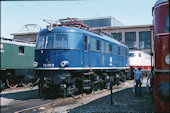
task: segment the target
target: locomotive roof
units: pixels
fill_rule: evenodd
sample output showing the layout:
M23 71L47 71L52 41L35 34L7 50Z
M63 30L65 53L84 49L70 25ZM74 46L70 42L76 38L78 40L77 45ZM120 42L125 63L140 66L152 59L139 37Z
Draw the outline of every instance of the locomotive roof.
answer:
M122 46L127 47L126 45L122 44L118 41L112 38L105 35L99 35L92 32L77 28L73 27L59 26L61 27L54 27L52 32L51 30L52 33L66 33L70 32L75 33L82 33L96 37L98 37L104 40L107 40L114 43L118 44ZM42 35L50 33L50 32L49 30L48 32L48 28L44 28L46 29L42 29L39 33L39 35Z
M12 44L22 46L26 46L35 47L35 44L24 42L19 42L12 40L6 40L2 39L0 40L1 44L5 43L8 44Z
M167 2L169 0L157 0L157 1L154 6L154 7L164 2Z

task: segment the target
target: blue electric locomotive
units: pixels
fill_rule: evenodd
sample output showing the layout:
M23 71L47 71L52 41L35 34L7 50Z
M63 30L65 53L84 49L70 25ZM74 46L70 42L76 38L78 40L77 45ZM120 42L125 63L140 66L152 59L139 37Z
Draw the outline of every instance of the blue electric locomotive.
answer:
M105 35L99 35L95 33L85 30L73 27L58 26L56 27L52 27L52 29L48 28L41 30L38 35L37 40L35 52L35 60L34 65L36 74L40 79L39 85L41 93L47 95L55 95L59 94L68 95L73 95L77 93L81 93L84 92L89 93L94 90L105 88L111 78L116 84L119 77L126 78L126 71L129 67L128 60L128 51L129 51L128 47L114 39Z

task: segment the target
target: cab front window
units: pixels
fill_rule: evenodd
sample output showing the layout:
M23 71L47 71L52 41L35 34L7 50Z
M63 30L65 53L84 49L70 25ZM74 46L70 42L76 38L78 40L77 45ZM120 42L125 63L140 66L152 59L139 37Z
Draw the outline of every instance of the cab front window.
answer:
M53 38L53 37L54 36L50 35L48 37L47 35L45 46L46 49L52 49L54 46L53 41L54 43Z
M68 48L67 35L59 34L57 34L55 38L55 48L65 48L63 49Z
M43 36L39 36L38 39L38 40L36 48L39 49L44 49L45 43L45 38L47 37Z

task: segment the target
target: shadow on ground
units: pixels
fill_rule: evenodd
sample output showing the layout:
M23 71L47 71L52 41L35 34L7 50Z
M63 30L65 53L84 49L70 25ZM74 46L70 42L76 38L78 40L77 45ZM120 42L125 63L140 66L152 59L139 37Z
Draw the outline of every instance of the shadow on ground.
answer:
M35 90L24 91L12 93L0 94L0 97L11 99L20 100L25 100L38 98L38 89L33 89Z
M111 102L110 95L100 98L85 105L84 106L82 102L82 106L80 106L71 110L70 109L70 113L78 113L82 112L84 113L89 112L87 113L96 112L156 112L155 106L154 106L153 102L152 95L149 94L149 92L147 92L146 87L142 87L142 95L140 97L136 97L134 93L132 88L128 88L114 93L112 94L113 100L113 105L110 105Z

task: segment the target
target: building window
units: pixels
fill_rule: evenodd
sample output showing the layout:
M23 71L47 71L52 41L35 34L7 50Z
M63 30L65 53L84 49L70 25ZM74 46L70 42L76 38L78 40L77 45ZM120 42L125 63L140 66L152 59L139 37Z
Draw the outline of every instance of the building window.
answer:
M150 31L145 31L143 32L139 32L139 48L142 49L146 49L150 48Z
M100 42L101 41L97 40L97 51L100 51Z
M130 48L136 48L136 32L125 32L125 39L126 45Z
M24 46L19 46L18 49L18 53L20 54L24 54Z
M85 36L84 39L84 50L88 50L88 45L87 36Z
M111 33L113 36L113 38L119 41L122 41L122 33Z

